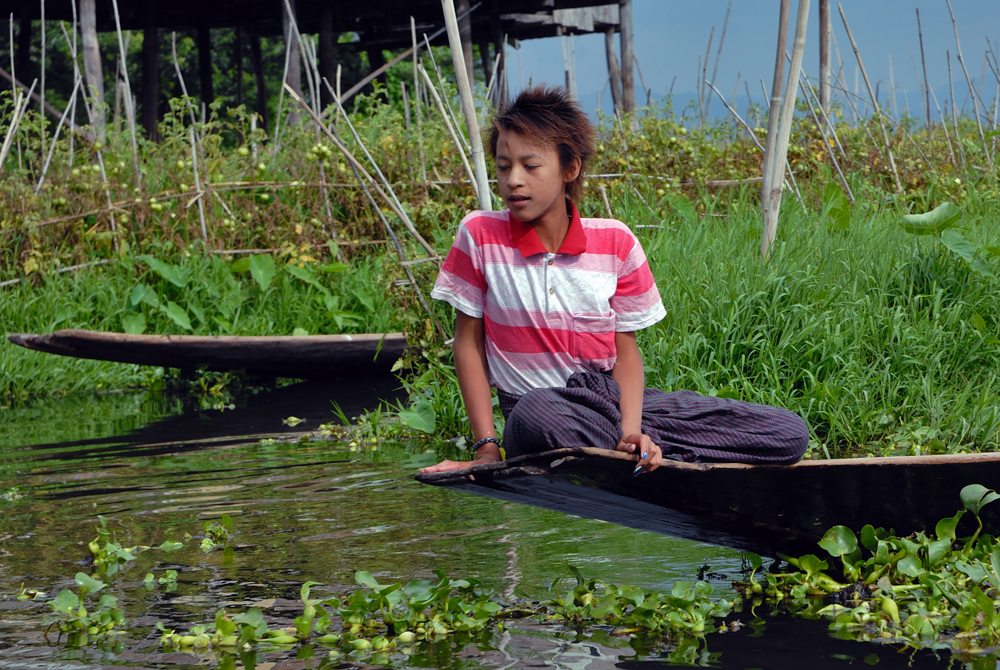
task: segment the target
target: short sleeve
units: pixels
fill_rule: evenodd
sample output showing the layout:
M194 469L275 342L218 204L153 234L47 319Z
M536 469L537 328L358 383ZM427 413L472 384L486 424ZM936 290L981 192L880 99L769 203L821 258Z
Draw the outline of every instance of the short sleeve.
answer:
M631 332L644 329L662 320L667 315L640 241L630 234L631 246L623 255L624 259L619 265L616 291L610 302L616 316L615 331L620 332Z
M431 294L431 298L447 302L457 310L475 318L483 318L487 286L484 271L484 262L480 246L476 242L468 226L468 218L460 224L456 233L456 237L439 274Z

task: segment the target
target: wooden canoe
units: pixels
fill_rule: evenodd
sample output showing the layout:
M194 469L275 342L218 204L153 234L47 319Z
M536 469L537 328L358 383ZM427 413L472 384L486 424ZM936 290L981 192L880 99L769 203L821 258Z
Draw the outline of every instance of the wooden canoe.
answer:
M280 336L203 336L181 335L141 335L69 329L41 335L16 333L8 335L8 341L30 349L67 356L135 364L190 369L202 368L217 371L243 370L249 374L308 379L321 379L374 370L387 371L406 349L406 338L401 333L338 335Z
M831 526L843 525L857 532L867 523L902 535L922 530L932 533L938 520L955 515L962 507L960 492L964 486L975 483L1000 490L1000 453L958 455L843 459L805 461L792 465L699 464L670 461L651 473L632 477L635 456L591 448L566 448L450 472L416 475L419 481L464 492L493 497L650 531L772 556L779 552L791 555L809 553L826 554L815 544ZM985 533L1000 534L1000 502L983 509ZM975 529L974 516L966 513L958 532L970 536Z

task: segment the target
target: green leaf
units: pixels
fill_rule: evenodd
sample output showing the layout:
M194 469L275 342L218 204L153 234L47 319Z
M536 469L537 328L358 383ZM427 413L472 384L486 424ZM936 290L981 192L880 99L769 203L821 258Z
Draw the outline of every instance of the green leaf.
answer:
M183 547L183 543L176 541L171 541L169 540L162 543L158 548L159 549L168 552L172 552L180 549Z
M309 598L311 586L320 585L321 583L313 581L307 581L301 586L300 591L300 597L303 602L307 602Z
M401 421L407 426L412 429L417 430L430 434L434 433L436 425L436 413L432 404L427 398L419 398L413 406L409 409L403 409L399 410L398 415Z
M154 308L159 307L160 302L155 290L150 286L143 284L139 284L134 288L129 300L129 306L136 307L140 304L144 303Z
M830 182L827 186L824 193L824 202L821 216L829 216L833 224L835 230L844 230L849 229L851 213L851 204L850 202L838 184L834 182Z
M141 313L128 313L122 316L122 325L123 331L127 334L141 334L145 332L147 325L145 315Z
M157 274L179 288L186 288L189 278L189 273L184 270L179 266L164 262L149 255L140 255L139 259L143 261Z
M977 516L984 506L1000 498L996 492L979 484L972 484L965 487L961 490L960 497L964 507Z
M975 257L976 250L974 245L957 230L947 230L941 233L940 238L941 242L950 250L968 263L972 263Z
M992 279L996 279L996 274L991 266L984 260L980 258L975 258L970 264L970 269L981 276Z
M919 559L914 556L906 556L898 561L897 566L897 570L901 573L910 577L918 577L922 572L922 568Z
M355 577L355 579L358 584L373 589L378 589L380 586L370 573L366 571L357 571Z
M324 293L328 293L328 289L321 284L316 276L309 269L290 264L286 264L284 267L289 274L310 285L315 287Z
M258 254L250 256L249 267L251 275L262 291L266 291L270 284L275 274L276 268L274 260L272 256L268 254Z
M57 595L49 604L55 611L67 615L69 615L79 607L80 599L74 592L65 589L60 591Z
M363 287L358 287L352 292L356 299L366 308L369 313L375 313L375 308L374 300L372 297Z
M949 202L944 202L929 213L904 215L898 223L906 232L918 235L937 235L946 229L954 227L962 215L961 209Z
M855 533L845 526L839 525L833 527L827 531L823 538L818 542L819 546L828 551L831 556L837 557L846 555L851 553L858 549L858 542Z
M91 593L95 593L101 590L108 585L82 572L78 572L75 577L76 584L77 584L83 594Z
M955 541L956 537L956 528L959 521L964 514L964 510L957 513L954 517L945 518L938 521L935 530L937 537L941 540L946 540Z
M996 136L1000 136L1000 129L996 130L990 131L984 134L984 138L988 139Z
M232 274L250 271L250 256L245 256L232 262L229 267Z
M334 262L321 267L319 271L324 274L330 274L343 272L351 268L349 264Z
M192 331L192 327L189 316L185 310L174 302L170 301L166 307L161 307L161 310L175 323L182 328L188 331Z

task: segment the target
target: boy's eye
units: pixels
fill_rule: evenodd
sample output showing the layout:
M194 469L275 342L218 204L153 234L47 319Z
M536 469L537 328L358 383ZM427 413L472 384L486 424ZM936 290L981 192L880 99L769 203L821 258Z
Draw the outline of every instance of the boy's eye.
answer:
M503 172L501 171L505 171L509 169L509 166L505 165L497 165L497 170Z

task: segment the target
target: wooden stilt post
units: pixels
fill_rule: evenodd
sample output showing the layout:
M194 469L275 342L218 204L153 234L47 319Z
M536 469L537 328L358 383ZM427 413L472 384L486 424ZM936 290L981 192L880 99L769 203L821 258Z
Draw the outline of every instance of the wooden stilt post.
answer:
M819 100L823 113L828 114L830 110L831 48L831 21L829 0L819 0L819 48L820 52L819 59L820 67Z
M336 66L334 58L333 11L330 3L324 3L321 8L319 39L319 72L320 76L330 82L334 81L336 74ZM328 105L333 104L333 98L326 86L321 86L321 106L325 109Z
M624 112L629 113L635 111L634 69L634 48L632 10L632 0L619 0L619 11L621 50L622 107Z
M260 118L263 126L266 132L269 127L269 113L268 111L266 81L264 74L264 70L260 34L254 34L250 38L251 57L254 71L256 90L256 102L255 109L256 113Z
M475 79L472 38L472 25L470 11L470 0L455 0L454 5L457 16L462 16L458 20L458 28L461 41L462 51L470 84L473 84Z
M233 58L233 64L236 75L236 103L238 107L243 104L244 91L243 80L243 46L244 32L241 25L237 25L235 32L235 40Z
M284 80L300 97L302 93L301 76L301 60L298 34L292 24L295 18L296 10L296 0L288 0L287 5L282 1L282 19L284 40L286 49L287 68ZM289 122L295 123L298 118L298 112L294 111L289 114ZM292 13L289 17L289 8Z
M488 83L491 81L493 75L492 70L493 64L490 55L489 42L482 40L477 45L480 54L480 58L484 71L484 81Z
M622 82L621 71L614 47L614 29L610 27L605 30L605 39L606 53L611 91L613 103L613 112L618 113L623 111L622 90Z
M501 22L499 12L495 11L492 19L494 38L493 42L495 51L499 56L496 75L496 86L494 96L494 103L496 108L500 109L506 104L507 96L506 60L505 55L506 46Z
M80 0L80 25L82 37L82 46L85 74L87 82L87 98L92 100L91 106L93 110L91 122L99 140L104 139L106 121L105 94L101 58L96 29L96 0Z
M144 25L142 55L142 124L147 136L154 141L158 141L158 85L159 81L158 62L159 53L158 32L156 17L156 3L147 3L144 7Z
M214 91L211 38L210 28L206 23L200 22L197 29L197 39L199 70L200 96L203 104L210 105L215 99Z
M455 6L452 0L442 0L442 4L462 105L468 131L480 209L492 212L492 199L485 160L485 155L472 93L471 79L465 68L465 60L462 56L462 42L460 38Z
M30 74L30 49L33 38L33 30L32 21L28 13L27 2L25 2L20 11L14 69L17 77L20 81L30 83L34 77Z

